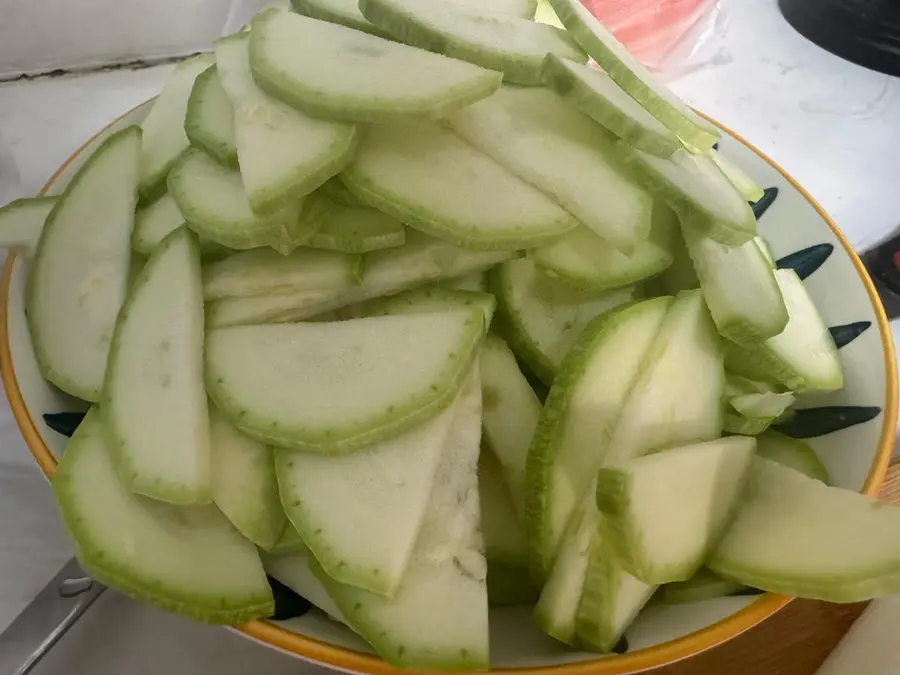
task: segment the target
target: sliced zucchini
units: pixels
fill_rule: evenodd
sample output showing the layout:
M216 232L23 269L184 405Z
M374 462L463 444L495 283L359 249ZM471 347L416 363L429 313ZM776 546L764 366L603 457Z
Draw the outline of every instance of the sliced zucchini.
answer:
M173 198L167 192L150 204L138 210L135 215L134 226L131 236L131 245L134 250L146 256L150 255L153 251L169 234L185 224L185 220Z
M583 112L618 137L628 142L630 146L666 158L682 147L676 135L652 115L639 103L627 93L606 73L590 65L563 58L549 53L544 63L544 78L548 85L567 101L573 103Z
M447 279L454 278L475 272L481 272L497 264L516 258L519 254L515 251L501 250L475 250L457 246L441 239L435 238L418 231L410 229L406 234L407 245L410 250L422 250L427 251L439 268L441 279Z
M490 0L487 6L480 0L451 0L454 4L486 10L492 13L514 16L527 19L531 19L535 18L536 9L538 4L537 0Z
M199 235L229 248L240 250L266 246L270 246L283 253L288 253L302 242L294 240L292 231L298 223L300 204L295 205L281 212L264 217L257 216L253 213L239 173L222 166L202 151L190 149L182 154L169 173L168 190L189 227Z
M390 665L419 670L445 669L456 670L486 670L489 666L488 621L488 602L485 582L486 564L482 552L477 472L481 418L480 385L476 376L467 379L435 478L431 496L409 566L396 595L391 599L336 582L319 570L319 577L354 630L364 637Z
M736 247L724 245L688 226L683 229L683 235L706 301L720 334L732 341L740 343L757 343L783 332L788 320L788 312L772 268L754 239Z
M841 603L862 601L900 591L900 547L896 534L900 527L900 510L849 490L825 486L821 481L767 459L755 458L750 471L750 479L735 520L707 563L713 571L725 577L765 591Z
M325 572L336 581L389 597L394 597L403 578L428 503L434 477L457 408L452 405L435 418L392 439L340 457L330 457L312 453L276 452L276 471L284 511Z
M526 469L526 529L538 578L545 578L549 574L564 532L573 513L584 500L607 451L604 441L617 421L648 352L654 343L672 302L669 297L661 297L620 308L595 318L568 352L550 390L528 453Z
M677 214L682 225L698 229L712 239L728 246L738 246L753 239L756 234L756 219L749 205L732 185L728 179L708 156L692 154L686 150L679 150L668 158L661 158L645 152L622 145L626 161L636 169L635 173L654 194L665 201Z
M207 310L207 319L209 327L220 327L264 323L281 323L308 319L327 312L377 297L394 294L440 277L442 272L427 249L404 246L365 255L362 282L342 292L326 291L305 291L258 296L225 298L209 303Z
M448 115L447 120L454 132L521 178L557 201L590 230L624 251L629 251L649 235L651 224L652 198L645 188L632 180L616 149L611 135L557 94L544 88L505 86L488 98Z
M793 392L784 392L780 393L768 392L766 393L753 393L730 397L729 403L740 415L750 418L766 418L774 420L783 414L796 401Z
M274 609L273 598L255 547L237 532L215 506L176 507L135 495L124 486L111 460L100 412L95 409L88 413L69 442L52 482L62 519L72 539L77 556L85 571L94 579L139 600L191 619L217 624L234 624L271 615Z
M504 81L527 85L541 84L543 58L548 53L556 54L563 58L584 62L588 59L564 30L523 18L492 13L486 18L483 6L450 1L414 0L360 0L359 9L368 21L379 26L404 43L502 72Z
M657 275L667 269L674 262L671 253L654 237L638 242L628 255L615 248L613 244L599 237L587 227L576 227L552 243L528 251L527 256L546 272L556 276L567 283L581 289L597 292L629 286Z
M518 259L504 263L491 272L491 287L499 300L501 331L514 351L544 383L551 384L566 354L590 321L596 316L634 299L635 291L632 287L606 292L584 291L546 275L529 259Z
M204 151L223 165L234 169L238 168L238 157L235 136L234 109L219 77L216 66L212 65L196 77L188 102L184 124L184 128L191 145Z
M771 418L752 418L741 415L730 410L726 410L724 414L723 431L733 434L738 434L744 436L754 436L763 432L769 428L773 421Z
M385 298L381 298L361 304L359 308L359 316L379 316L436 313L480 309L484 317L484 328L486 332L490 325L497 301L492 294L448 289L437 286L431 286L411 290Z
M753 372L777 380L790 390L798 392L825 392L839 390L843 385L842 368L833 339L796 272L790 269L776 270L775 275L790 317L786 326L781 333L757 345L730 346L728 357L729 369L738 372Z
M361 202L355 197L343 183L339 176L330 179L323 184L319 191L322 196L338 204L349 207L357 207L362 206Z
M332 455L349 453L397 436L433 418L451 403L480 343L484 325L482 310L434 314L376 317L329 323L299 323L221 328L206 332L206 370L208 391L222 412L240 429L273 445Z
M687 249L677 217L673 211L662 201L655 201L653 209L653 221L652 230L657 239L672 256L672 264L654 279L650 283L659 294L676 294L684 290L691 290L700 288L700 284L693 262Z
M529 449L542 409L541 404L527 380L520 370L512 352L502 339L489 335L485 340L479 359L482 384L483 406L483 430L485 442L499 461L502 475L510 494L515 512L524 523L525 518L526 462Z
M198 244L193 234L184 227L168 236L149 259L132 287L119 315L112 341L103 392L103 405L113 456L125 484L134 492L176 504L208 503L212 501L212 491L208 408L203 379L203 305ZM148 419L147 410L155 411Z
M777 267L776 261L771 248L767 241L763 237L758 235L754 240L758 247L773 269Z
M486 558L490 561L503 563L528 569L528 549L522 525L504 476L503 468L496 456L490 449L482 446L478 467L478 486L480 498L481 524Z
M827 485L832 484L827 469L812 447L807 443L770 430L763 433L757 437L757 454L761 457L794 469L811 478L819 480Z
M114 325L126 294L131 258L130 240L138 185L141 130L132 126L108 137L78 171L51 211L41 232L31 267L26 296L26 315L32 343L42 376L67 393L89 401L99 401Z
M390 33L368 21L359 9L357 0L292 0L292 5L297 12L315 19L341 25L387 39L392 39Z
M17 199L0 208L0 247L8 248L13 247L21 247L30 253L34 250L40 237L44 224L57 201L58 197L38 197Z
M701 150L710 149L720 136L718 129L695 113L634 57L626 49L579 0L550 0L550 4L560 20L576 41L621 88L682 139Z
M562 536L558 554L541 592L534 613L536 623L548 635L570 646L576 646L576 621L590 559L591 545L598 523L596 510L590 499L574 513L564 536Z
M278 544L287 527L287 519L280 502L272 449L238 431L214 407L209 410L213 501L232 523L245 537L264 550L271 550Z
M215 47L216 61L221 83L234 107L235 133L242 181L252 209L256 214L268 214L279 211L288 203L313 191L344 168L350 159L356 143L356 127L350 124L327 121L310 117L267 95L255 83L249 62L249 35L240 34L217 40Z
M645 358L640 375L622 411L608 446L605 464L614 464L667 448L715 439L721 436L723 425L724 374L722 345L700 291L685 291L677 295L655 340Z
M321 610L331 618L342 623L346 623L345 619L324 586L312 572L309 565L312 556L309 550L305 549L300 552L280 555L262 554L262 561L267 574L283 584Z
M331 203L318 229L309 239L308 245L315 248L359 254L403 245L406 239L405 228L401 222L384 213L370 208L345 206L337 203Z
M139 187L142 198L150 202L164 192L167 174L181 153L189 147L190 143L184 129L188 101L196 78L214 62L213 55L201 54L175 66L141 125L142 131L142 148L140 158L140 174Z
M756 446L755 438L742 436L733 436L713 441L680 447L636 459L624 464L600 469L597 479L596 505L604 518L604 542L627 572L646 584L655 585L690 579L719 541L734 514Z
M750 177L746 173L716 150L712 149L707 153L722 172L729 180L745 200L749 202L755 202L762 198L764 194L764 189Z
M269 551L272 555L278 555L308 552L308 549L301 539L299 534L290 522L288 521L284 530L276 543Z
M483 272L474 272L463 275L454 277L440 283L441 286L452 289L475 292L489 292L489 287L487 273Z
M342 26L290 13L267 13L254 20L250 49L250 61L257 83L272 95L310 114L328 119L367 122L381 122L412 115L437 115L454 108L467 105L488 95L499 87L502 74L467 63L390 41Z
M671 583L662 586L659 593L662 600L668 604L687 604L737 594L747 588L742 584L722 577L705 567L701 567L689 580Z
M298 249L285 257L274 250L262 248L241 252L206 266L203 275L203 298L208 301L223 298L273 294L303 291L340 291L351 287L355 284L361 263L361 256L309 249Z
M621 566L604 537L602 529L595 529L590 548L589 562L585 576L583 590L576 617L576 632L579 643L594 651L602 653L610 653L656 590L658 586L646 584L630 574Z
M360 144L356 157L342 176L344 183L362 201L400 220L408 225L461 246L476 249L520 249L539 244L572 228L576 223L572 216L547 197L528 185L448 130L435 123L419 121L400 124L386 124L368 129Z

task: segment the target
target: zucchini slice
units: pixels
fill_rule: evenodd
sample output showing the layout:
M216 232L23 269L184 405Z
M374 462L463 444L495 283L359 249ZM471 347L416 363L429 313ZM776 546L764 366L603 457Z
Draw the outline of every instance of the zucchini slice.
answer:
M591 231L627 253L648 237L651 226L652 198L645 188L632 179L609 133L554 92L543 88L505 86L487 98L447 116L447 120L454 132L528 183L557 201Z
M342 25L352 29L365 32L386 39L392 39L390 33L368 21L359 9L357 0L292 0L292 4L296 12L319 20Z
M37 360L43 377L67 393L89 401L99 400L115 322L126 295L131 259L130 241L135 209L141 146L141 130L132 125L106 139L79 170L52 209L41 232L30 271L26 299L26 317Z
M250 61L256 82L268 93L305 112L325 119L366 122L382 122L412 115L438 115L448 110L473 103L500 87L501 74L475 65L397 43L342 26L287 12L262 13L254 22L251 34Z
M543 59L548 52L568 59L586 61L586 56L564 30L527 19L495 13L485 14L483 6L449 1L433 2L429 0L360 0L359 9L368 21L379 26L404 43L502 72L504 81L527 85L541 85Z
M0 247L6 248L15 247L22 247L29 252L33 252L37 244L47 218L57 202L58 197L38 197L17 199L0 208Z
M690 579L683 581L667 584L661 587L660 596L663 601L672 605L694 603L716 598L739 594L747 589L743 584L722 577L705 567L701 567Z
M386 124L368 129L360 144L356 157L342 175L343 182L362 201L410 226L460 246L474 249L515 250L540 244L574 227L577 223L572 216L543 194L527 184L445 128L435 123L421 121L399 124Z
M308 245L314 248L359 254L403 245L406 240L406 230L402 223L388 215L374 209L355 206L347 206L334 202L328 205L317 231L309 238Z
M120 313L113 336L103 393L103 406L113 456L123 480L132 491L160 500L178 504L210 503L213 497L212 489L208 407L203 378L203 305L198 246L194 235L184 227L170 235L156 250L137 278Z
M225 166L235 169L239 167L235 136L234 111L231 101L222 85L216 65L212 65L200 74L195 81L188 102L184 124L185 132L192 146L202 150Z
M242 181L253 212L264 215L279 211L288 204L313 191L344 168L350 159L356 143L356 127L345 123L330 122L310 117L267 95L255 83L249 62L249 35L240 34L217 40L215 50L219 78L234 108L235 136Z
M579 0L550 0L550 4L561 22L580 45L616 83L661 122L681 138L702 151L710 149L720 137L718 129L695 113L633 56L628 51Z
M666 158L682 147L676 135L652 115L639 103L627 93L606 73L592 66L562 58L552 53L547 55L544 65L544 76L547 84L567 101L574 103L580 110L618 137L628 142L630 146Z
M270 617L274 610L273 598L255 547L240 535L214 506L176 507L135 495L123 485L112 461L100 412L93 408L80 424L69 442L52 481L63 522L71 537L80 563L91 577L136 599L191 619L211 623L232 625L258 618Z
M300 552L276 555L263 553L261 557L266 573L289 588L333 619L341 623L346 623L345 619L324 586L313 573L310 568L311 553L304 547Z
M801 440L792 438L774 431L769 430L757 436L757 455L764 458L794 469L811 478L819 480L827 485L832 483L827 469L812 447L807 443Z
M240 429L273 445L330 455L350 453L397 436L433 418L451 403L484 335L482 310L433 314L375 317L336 322L281 324L219 328L206 332L206 371L208 391L220 410Z
M566 354L593 318L635 299L635 289L630 287L606 292L585 291L555 279L544 273L529 259L517 259L501 264L491 272L491 287L499 300L499 320L500 328L513 350L542 381L549 385L558 371Z
M334 581L319 569L314 568L352 628L366 639L390 665L419 670L486 670L489 666L488 619L488 599L485 581L486 564L482 551L477 471L481 418L481 394L477 374L472 374L464 385L448 439L435 475L433 489L409 565L396 595L390 599Z

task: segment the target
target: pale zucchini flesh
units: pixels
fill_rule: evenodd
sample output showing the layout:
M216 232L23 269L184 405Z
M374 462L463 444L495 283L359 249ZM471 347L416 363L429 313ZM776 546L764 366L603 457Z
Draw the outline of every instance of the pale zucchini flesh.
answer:
M545 274L532 260L526 258L509 261L498 266L491 274L491 288L499 300L499 323L501 331L514 351L544 383L551 384L565 356L590 321L597 316L635 299L635 289L631 287L599 292L582 290Z
M725 596L735 595L747 591L747 587L740 583L720 576L702 566L691 578L685 581L670 583L661 587L659 594L663 602L673 605L699 602Z
M234 111L231 101L222 85L216 66L212 65L196 77L188 102L184 124L185 132L192 146L202 150L225 166L236 169L239 167L234 125Z
M751 208L713 161L707 156L693 154L686 150L679 150L668 158L662 158L622 145L626 160L635 170L635 174L657 196L665 201L675 212L684 226L698 229L714 240L729 246L738 246L753 239L756 234L756 220Z
M764 194L763 188L755 181L736 165L715 149L711 149L708 154L720 169L743 197L747 202L755 202L762 198Z
M166 192L153 202L141 208L136 212L131 240L132 248L143 255L149 256L153 251L169 234L185 224L185 220L173 198Z
M19 198L0 208L0 247L6 248L15 247L21 247L30 253L35 249L45 222L57 201L56 197Z
M688 226L683 229L683 236L707 304L720 334L732 341L740 343L756 343L777 335L783 331L788 321L788 312L773 270L754 239L736 247L724 245Z
M375 209L331 203L318 228L308 241L308 245L314 248L360 254L382 249L404 245L406 238L406 231L402 223L396 219Z
M125 297L131 258L130 240L136 200L141 134L139 127L131 126L106 139L76 174L51 211L42 230L31 266L26 296L26 305L28 325L37 360L44 378L69 394L90 401L99 401L115 321Z
M497 264L519 257L519 252L507 250L484 250L460 247L442 239L436 238L414 229L408 229L406 234L407 248L411 251L419 250L426 251L431 257L440 270L440 278L449 279L476 272L484 271Z
M124 482L132 491L160 500L178 504L210 503L213 496L212 487L208 407L203 378L203 306L198 245L193 234L184 227L170 235L156 250L137 278L120 312L113 337L103 390L103 408L113 457Z
M528 454L526 470L526 527L537 575L544 578L549 573L568 522L583 500L607 451L604 441L617 421L649 349L655 341L671 304L671 298L661 297L617 309L593 320L567 354L550 390Z
M357 131L355 125L312 118L264 93L255 82L249 63L249 36L237 35L221 39L215 45L217 68L222 85L233 105L235 133L241 176L252 210L258 214L267 214L280 210L289 202L310 193L345 167L355 147Z
M433 314L375 317L336 322L238 326L207 331L206 371L208 391L220 410L240 429L273 445L326 454L346 454L399 435L434 417L452 402L483 336L484 314L479 310Z
M502 466L494 453L482 444L478 467L478 486L480 498L481 524L486 558L490 562L503 563L511 567L520 567L528 569L528 549L523 528L504 475Z
M668 450L636 459L624 464L600 469L597 479L596 503L604 519L604 542L627 572L646 584L655 585L687 580L697 572L733 517L756 446L755 439L743 436L732 437Z
M447 120L454 132L528 183L557 201L591 231L627 253L647 237L651 227L652 198L645 188L632 179L615 146L614 139L609 133L554 92L543 88L505 86L487 98L447 116Z
M365 32L386 39L392 39L390 33L367 20L359 9L357 0L292 0L292 4L296 12L319 20L342 25L352 29Z
M724 420L724 387L723 348L700 291L684 291L676 296L662 326L641 367L641 373L623 408L608 444L608 451L604 460L608 464L622 462L656 451L687 444L716 439L721 436Z
M828 392L840 389L844 382L842 368L834 341L796 272L790 269L781 269L774 272L789 315L787 325L781 333L759 344L730 347L728 356L729 368L734 363L738 370L751 370L778 381L790 390L798 392Z
M324 586L312 572L309 565L312 555L307 548L298 552L278 555L265 553L261 554L262 560L266 573L308 601L336 621L346 623L345 619Z
M900 547L896 533L900 527L900 510L849 490L830 487L793 469L763 458L754 458L749 481L735 519L707 564L715 573L762 590L830 602L857 602L900 591Z
M432 420L392 439L340 457L277 450L276 471L284 510L324 571L334 580L387 597L393 597L401 584L428 502L436 469L441 457L456 408L452 405Z
M579 0L550 0L550 4L558 18L578 43L619 86L678 136L701 150L708 150L719 139L720 133L714 126L697 115L660 81L627 50Z
M484 328L486 332L491 323L497 300L489 293L455 290L432 285L400 293L386 298L375 299L359 306L359 316L379 316L436 313L454 311L480 309L484 317Z
M77 556L85 571L94 579L141 601L194 620L231 625L272 615L274 608L273 598L255 547L237 532L215 506L176 507L135 495L122 482L112 462L110 449L107 445L100 412L95 409L88 413L69 442L52 481L63 522L73 542Z
M281 535L272 548L268 552L274 555L284 555L298 553L308 552L308 548L303 542L299 534L290 522L288 521Z
M516 514L524 522L525 518L526 462L529 449L542 410L541 404L519 367L512 352L503 340L493 335L487 335L479 359L482 384L483 406L483 432L485 442L499 462L503 479L509 491Z
M434 486L407 572L394 598L390 599L335 582L322 572L321 579L352 628L365 638L388 663L397 667L415 669L486 670L489 666L488 621L488 601L485 581L486 563L483 555L477 478L480 432L480 385L476 374L467 378L445 448L435 475Z
M827 485L831 484L828 470L813 448L807 443L798 439L794 439L774 431L767 431L757 436L757 454L761 457L794 469L811 478L819 480Z
M572 216L547 197L459 138L451 131L435 123L421 121L399 124L387 124L370 128L364 136L354 159L341 178L359 199L413 227L466 248L515 250L539 244L574 227L576 222Z
M271 550L278 544L288 527L288 522L280 502L272 449L238 431L214 407L209 409L212 488L213 501L240 533L263 550Z
M180 154L191 145L184 129L184 124L190 95L196 78L214 62L213 55L203 54L176 65L142 124L142 149L140 159L140 170L139 189L143 199L152 200L165 190L166 176Z
M584 62L588 59L564 30L527 19L494 13L486 14L483 6L450 1L410 0L360 0L359 9L369 21L383 28L399 40L410 45L473 63L486 68L502 72L504 81L526 85L541 85L543 59L548 52L564 58Z
M590 65L562 58L554 54L548 54L544 63L544 79L550 87L598 123L633 147L666 158L682 147L677 136L613 81L608 74Z
M467 63L390 41L342 26L290 13L270 14L255 21L251 36L250 58L256 82L273 96L311 114L329 119L366 122L381 122L409 115L436 115L456 107L467 105L488 95L499 87L502 74Z
M340 291L355 285L361 261L361 257L336 252L301 248L285 256L271 249L261 248L237 253L224 259L207 265L203 272L203 298L208 301L223 298L285 293L304 291Z

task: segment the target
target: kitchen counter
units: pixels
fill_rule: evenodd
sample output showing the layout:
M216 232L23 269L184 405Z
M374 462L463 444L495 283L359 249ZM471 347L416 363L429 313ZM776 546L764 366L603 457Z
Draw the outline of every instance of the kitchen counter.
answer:
M774 0L731 0L726 6L694 69L672 82L672 87L694 105L757 145L803 184L839 224L857 248L869 247L900 225L900 80L854 66L830 55L802 39L779 17ZM220 629L196 625L140 606L108 592L36 671L39 675L155 674L184 675L211 672L222 675L264 672L274 675L312 668ZM137 70L123 69L0 84L0 137L11 152L22 183L17 192L0 161L0 198L34 194L64 159L90 135L126 110L158 92L170 68L166 65ZM71 555L46 483L33 463L4 401L0 407L0 631L4 628Z

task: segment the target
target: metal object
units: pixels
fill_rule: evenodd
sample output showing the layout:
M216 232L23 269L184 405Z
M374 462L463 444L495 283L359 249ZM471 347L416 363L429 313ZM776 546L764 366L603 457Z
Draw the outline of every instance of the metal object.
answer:
M0 675L27 675L77 621L107 588L86 576L75 559L71 559L0 636Z

